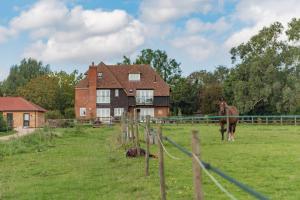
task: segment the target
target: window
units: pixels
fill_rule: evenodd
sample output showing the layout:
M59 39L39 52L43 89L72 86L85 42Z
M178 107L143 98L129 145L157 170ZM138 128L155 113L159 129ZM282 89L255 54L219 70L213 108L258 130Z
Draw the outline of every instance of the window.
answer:
M100 119L100 121L109 122L110 120L110 108L97 108L97 117L101 118Z
M147 115L151 116L149 117L154 117L154 108L140 108L140 118L142 119L146 118Z
M118 97L119 95L119 89L115 89L115 97Z
M102 72L98 72L98 79L102 79L103 77L103 73Z
M86 108L80 108L80 115L81 117L86 116Z
M138 73L136 74L129 74L129 81L140 81L140 74Z
M136 93L136 103L139 104L151 104L149 105L153 104L153 94L154 94L153 90L137 90Z
M114 108L114 116L116 117L120 117L124 111L124 108Z
M110 103L110 90L97 90L97 103Z

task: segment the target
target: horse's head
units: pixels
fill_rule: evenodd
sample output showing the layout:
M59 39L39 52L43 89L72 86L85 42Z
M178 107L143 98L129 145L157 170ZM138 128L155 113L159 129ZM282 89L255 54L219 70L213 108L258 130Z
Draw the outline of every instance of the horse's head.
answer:
M226 114L226 110L227 104L225 100L223 99L225 98L220 98L219 103L219 108L220 114L225 115Z

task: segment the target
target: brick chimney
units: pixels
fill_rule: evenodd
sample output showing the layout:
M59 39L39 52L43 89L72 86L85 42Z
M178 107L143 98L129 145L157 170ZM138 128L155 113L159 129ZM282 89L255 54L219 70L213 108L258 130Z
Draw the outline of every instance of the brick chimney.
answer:
M94 66L94 61L90 67L89 65L88 76L88 96L89 94L88 109L87 107L88 111L87 113L89 118L93 119L96 118L96 96L97 78L97 66Z

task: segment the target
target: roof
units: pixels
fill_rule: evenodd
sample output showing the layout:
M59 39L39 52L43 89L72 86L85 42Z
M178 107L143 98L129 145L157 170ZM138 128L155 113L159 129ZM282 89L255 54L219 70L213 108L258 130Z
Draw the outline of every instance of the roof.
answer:
M123 88L128 96L135 96L136 90L139 89L154 89L154 96L170 96L170 88L153 68L149 65L140 64L130 65L107 65L101 62L97 67L97 73L103 73L103 79L97 79L97 88L101 89L112 89ZM141 73L141 81L129 81L127 76L131 73ZM88 76L87 76L77 84L76 88L87 88L89 83L88 82Z
M31 111L46 112L47 110L35 104L28 101L21 97L0 97L0 111Z

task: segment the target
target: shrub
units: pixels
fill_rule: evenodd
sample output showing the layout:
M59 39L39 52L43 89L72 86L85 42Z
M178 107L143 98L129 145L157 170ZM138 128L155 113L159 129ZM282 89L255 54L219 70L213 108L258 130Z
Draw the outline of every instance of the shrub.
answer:
M3 119L3 114L4 113L0 112L0 132L7 131L8 127L7 128L7 124L4 118Z
M75 118L75 113L74 108L70 107L72 108L67 108L64 110L65 114L64 117L67 119L71 119Z
M61 114L59 110L55 110L51 111L47 111L46 115L45 113L45 118L48 119L63 119L63 115Z

